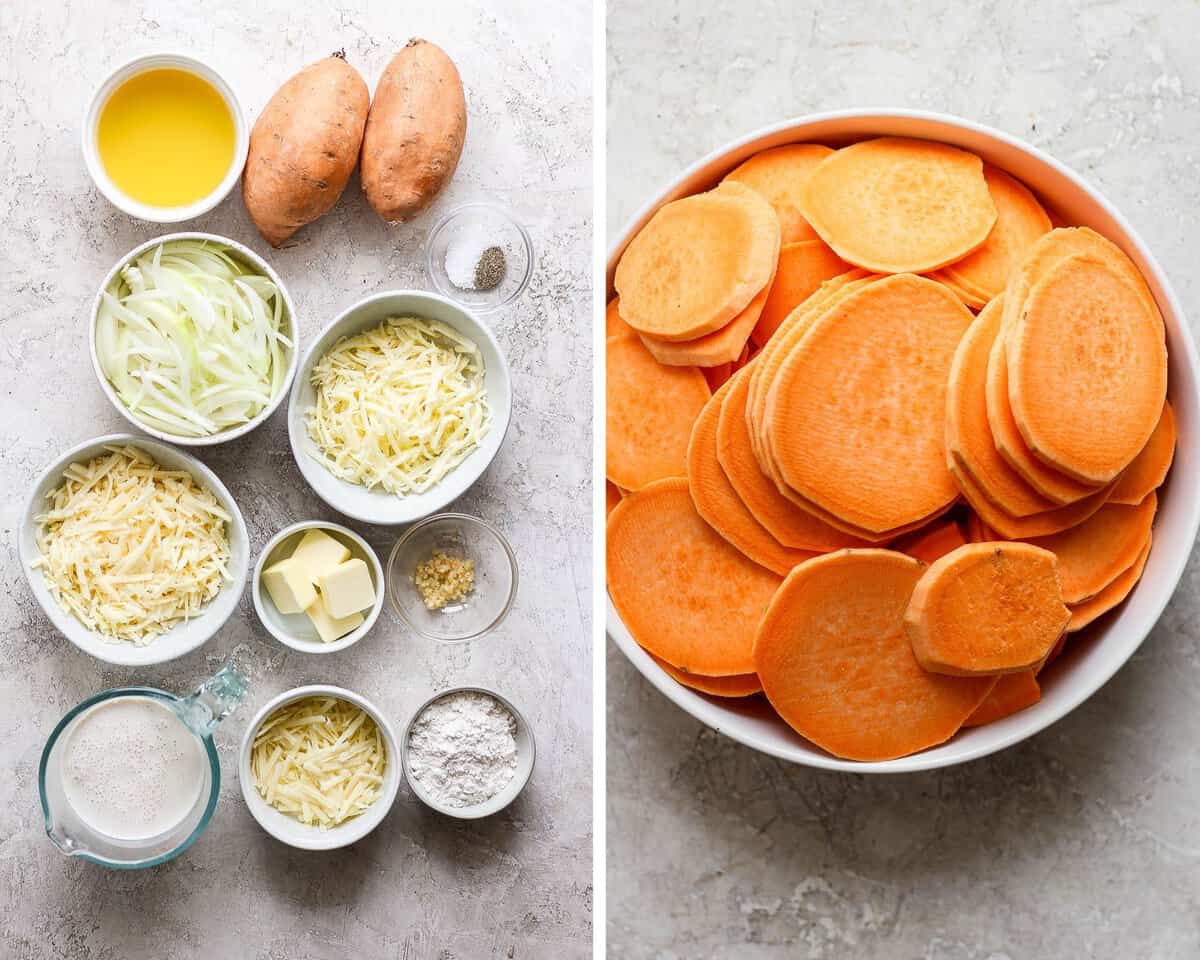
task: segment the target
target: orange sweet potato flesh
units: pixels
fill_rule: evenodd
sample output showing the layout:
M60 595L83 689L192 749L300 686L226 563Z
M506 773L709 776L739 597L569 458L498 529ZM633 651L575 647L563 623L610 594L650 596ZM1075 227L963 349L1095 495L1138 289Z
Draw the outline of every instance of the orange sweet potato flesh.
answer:
M762 687L755 673L718 677L709 677L688 673L677 668L661 658L650 654L660 668L679 684L708 695L726 698L743 698L762 692Z
M1077 605L1097 595L1123 572L1132 566L1148 540L1157 508L1157 497L1152 491L1141 504L1133 506L1107 503L1084 522L1058 534L1032 540L1034 544L1055 554L1061 579L1063 600L1069 605Z
M959 524L953 520L939 520L898 540L892 545L892 549L915 558L926 564L930 564L968 542Z
M1152 492L1163 483L1172 463L1176 440L1176 433L1173 409L1168 401L1164 406L1159 422L1146 445L1133 462L1121 475L1109 499L1110 503L1134 505L1140 503Z
M636 643L687 673L708 676L730 676L755 672L753 650L755 633L763 613L782 579L749 559L720 536L696 512L685 478L661 480L625 497L608 518L606 530L606 573L609 596Z
M799 193L799 204L807 220L826 243L845 261L878 273L928 272L958 260L982 247L998 217L978 156L947 145L928 141L886 137L857 143L835 152L818 166Z
M717 366L701 368L710 389L714 393L725 383L729 380L732 374L732 363L725 363Z
M1106 484L1128 466L1146 444L1158 423L1167 391L1167 358L1162 319L1156 308L1148 308L1137 289L1103 259L1088 255L1066 257L1054 265L1031 289L1013 328L1006 333L1010 409L1028 447L1040 461L1083 483Z
M663 477L682 477L686 471L686 451L693 423L711 395L703 374L695 367L666 367L656 362L638 338L617 336L606 340L606 475L612 482L626 490L636 490Z
M732 545L753 561L781 575L786 575L795 565L814 556L813 552L785 547L761 524L742 502L719 463L717 451L717 435L722 403L731 388L726 382L704 407L694 424L687 452L687 475L689 487L696 510L705 521Z
M775 209L781 225L781 242L785 244L817 238L817 234L807 222L796 202L800 190L820 162L833 153L831 148L816 144L791 144L762 151L750 158L726 176L725 180L734 180L760 193Z
M605 315L606 339L615 336L637 336L636 332L621 319L619 312L619 298L614 298L607 303Z
M1153 538L1150 534L1133 565L1122 573L1094 597L1071 608L1071 620L1067 628L1069 633L1078 632L1115 607L1125 600L1141 578L1150 553Z
M1100 488L1090 496L1076 502L1041 513L1019 518L1011 516L998 508L986 497L970 475L951 462L950 469L963 496L985 524L1003 538L1014 540L1023 540L1055 534L1081 523L1097 511L1107 502L1112 486Z
M777 265L780 239L778 218L769 203L751 189L731 180L708 192L664 204L630 242L618 264L614 278L621 318L638 332L667 341L690 341L720 329L734 319L768 283Z
M995 446L988 419L986 386L989 358L1001 325L1003 297L991 301L973 323L959 344L949 376L946 412L946 448L960 470L967 472L988 499L1010 516L1023 517L1053 509L1058 505L1035 490L1001 455Z
M947 382L956 347L974 318L962 303L942 285L923 277L905 274L881 279L850 294L817 320L783 361L768 393L764 438L784 484L832 515L865 530L878 532L898 529L934 516L952 503L958 492L946 464L944 427Z
M761 346L767 342L791 312L817 290L821 284L853 269L818 238L785 244L781 248L775 277L757 323L751 334L752 341Z
M904 626L918 663L931 672L960 676L996 675L1029 670L1043 662L1065 630L1071 614L1063 602L1055 554L1026 543L992 542L965 545L940 558L927 568L916 585L904 615Z
M1002 719L1039 702L1041 694L1035 670L1027 670L1001 676L988 696L964 723L964 727L979 726Z
M718 424L716 453L719 463L739 499L758 522L780 543L789 547L816 552L824 552L863 544L855 538L830 526L783 496L770 478L762 473L751 448L745 410L752 366L739 371L731 380L723 397Z
M969 510L965 524L965 538L968 543L976 543L1001 539L994 531L990 530L974 510Z
M616 505L620 503L622 496L620 489L610 481L606 480L605 483L606 505L606 516L612 512Z
M754 640L754 661L766 696L785 722L801 735L836 757L865 761L880 761L908 755L948 740L986 697L996 682L994 677L948 677L927 672L917 663L903 629L904 610L924 567L919 561L891 550L843 550L810 560L793 570L771 601Z
M980 294L964 286L948 274L947 268L929 273L929 278L940 282L953 292L970 310L977 311L986 306L988 299Z

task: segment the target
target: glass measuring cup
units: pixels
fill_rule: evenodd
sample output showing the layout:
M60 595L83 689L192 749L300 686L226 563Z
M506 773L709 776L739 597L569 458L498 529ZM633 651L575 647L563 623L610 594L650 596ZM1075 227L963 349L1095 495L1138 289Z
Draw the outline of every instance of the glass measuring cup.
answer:
M39 794L48 837L65 854L117 869L137 869L161 864L185 851L208 825L217 804L220 781L220 765L212 734L218 724L245 698L249 687L246 677L232 665L226 666L185 697L150 687L127 687L111 689L88 698L69 711L58 723L44 747L39 768ZM64 747L78 720L97 705L124 697L152 699L169 708L198 740L207 763L197 799L184 818L163 833L146 838L126 840L107 836L85 823L67 799L63 775Z

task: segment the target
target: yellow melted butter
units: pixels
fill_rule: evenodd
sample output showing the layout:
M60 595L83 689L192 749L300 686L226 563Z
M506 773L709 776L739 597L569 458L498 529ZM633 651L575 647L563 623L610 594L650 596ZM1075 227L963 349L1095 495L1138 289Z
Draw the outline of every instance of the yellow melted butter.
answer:
M175 207L189 205L209 195L221 182L231 166L235 148L235 126L232 114L218 91L210 83L190 72L174 69L153 69L129 78L114 91L101 110L97 134L97 146L102 166L117 188L134 200L153 207Z

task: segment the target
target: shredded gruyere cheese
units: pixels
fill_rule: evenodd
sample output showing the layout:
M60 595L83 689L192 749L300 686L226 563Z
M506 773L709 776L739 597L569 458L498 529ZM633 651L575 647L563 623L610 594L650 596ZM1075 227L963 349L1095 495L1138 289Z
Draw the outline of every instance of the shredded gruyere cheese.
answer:
M251 768L257 789L268 804L306 824L328 829L366 811L380 795L388 760L381 733L373 719L357 705L331 697L310 697L284 705L265 720L255 734L251 757Z
M477 345L444 323L412 317L390 318L380 326L335 343L313 368L311 378L316 397L306 416L308 435L317 447L314 457L339 479L400 495L424 492L439 482L476 448L491 426L492 417L485 386L483 360Z
M48 591L85 626L109 640L145 645L177 623L196 616L231 577L226 567L230 556L226 525L232 520L209 490L199 485L189 472L163 469L146 451L128 445L106 447L108 454L85 463L72 463L63 473L63 483L47 495L48 508L36 516L36 541L41 555L31 564L42 571Z

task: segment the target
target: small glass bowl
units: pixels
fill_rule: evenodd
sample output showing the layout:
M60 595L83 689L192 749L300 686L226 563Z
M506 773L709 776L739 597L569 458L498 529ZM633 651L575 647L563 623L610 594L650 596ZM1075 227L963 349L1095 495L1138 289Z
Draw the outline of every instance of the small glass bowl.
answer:
M484 521L466 514L447 513L430 517L409 528L394 545L386 564L385 579L392 607L404 623L426 638L447 643L462 642L482 637L500 624L511 608L517 590L518 570L515 556L504 536ZM430 557L435 550L474 561L474 586L466 598L437 610L427 608L414 581L416 566Z
M437 224L427 238L425 249L427 271L439 293L478 312L494 310L515 300L527 286L533 267L533 248L528 232L501 206L486 202L471 202L453 209ZM448 252L455 241L468 239L473 232L486 244L499 246L505 251L506 267L504 279L494 288L486 290L460 288L451 281L446 264Z

